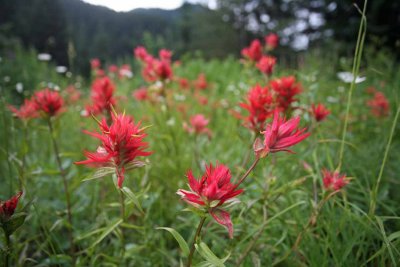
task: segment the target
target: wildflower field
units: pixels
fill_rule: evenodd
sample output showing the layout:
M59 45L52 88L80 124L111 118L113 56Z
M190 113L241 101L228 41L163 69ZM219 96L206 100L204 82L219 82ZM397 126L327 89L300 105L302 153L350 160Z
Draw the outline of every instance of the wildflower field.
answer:
M301 55L301 64L297 68L285 67L274 54L280 38L274 34L255 40L242 50L240 58L205 60L195 57L174 58L173 50L162 49L154 55L141 46L133 48L132 58L116 63L92 59L91 64L91 79L85 80L54 66L45 55L15 47L12 55L1 55L0 70L1 83L0 176L0 218L1 234L0 263L4 266L396 266L400 264L400 215L399 174L400 140L398 132L400 70L389 52L363 43L362 26L354 56L342 56L314 50Z

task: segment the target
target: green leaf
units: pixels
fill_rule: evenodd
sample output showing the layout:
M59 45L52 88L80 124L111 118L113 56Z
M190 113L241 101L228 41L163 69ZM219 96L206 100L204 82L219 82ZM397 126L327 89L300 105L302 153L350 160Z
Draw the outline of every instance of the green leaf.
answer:
M224 258L222 259L218 258L203 241L199 244L195 244L195 247L196 249L203 258L213 266L221 267L225 267L224 262L229 258L230 254L230 253Z
M182 251L184 256L187 257L189 254L189 247L187 243L184 239L175 229L166 227L159 227L155 229L160 229L165 230L171 233L178 243Z
M110 225L111 226L106 227L104 231L103 232L90 247L91 248L92 248L98 244L106 237L118 227L123 221L124 220L120 219L118 220Z
M4 222L3 223L3 228L6 234L9 235L13 234L24 222L27 216L27 214L22 212L21 213L17 213L13 215L10 219Z
M138 168L145 166L146 166L146 162L137 160L131 162L130 163L125 165L125 170L128 171L133 169Z
M121 189L124 194L135 204L140 211L140 212L144 214L144 212L136 196L129 188L125 187L124 187Z
M97 168L95 172L84 179L81 181L83 182L91 180L98 179L111 174L115 173L115 168L111 167L102 167L98 169Z

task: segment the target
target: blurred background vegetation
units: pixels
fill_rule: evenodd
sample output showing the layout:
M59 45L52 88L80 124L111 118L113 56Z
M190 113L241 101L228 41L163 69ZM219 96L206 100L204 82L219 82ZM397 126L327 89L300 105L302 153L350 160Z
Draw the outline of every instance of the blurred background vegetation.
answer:
M239 56L240 50L253 39L275 31L281 38L281 45L277 53L282 59L281 64L298 64L298 55L309 49L321 49L329 53L333 51L339 55L352 55L360 17L356 6L362 5L360 1L338 0L217 0L216 9L210 9L204 5L185 3L179 8L173 10L151 9L135 9L129 12L117 12L104 7L91 5L79 0L0 0L0 50L13 51L17 42L28 48L35 48L38 52L51 54L58 65L68 66L70 70L88 76L90 71L89 58L98 57L103 61L111 61L132 56L132 48L143 44L152 53L163 47L173 49L175 58L180 58L183 54L193 53L204 58L224 58L230 55ZM375 0L369 3L367 12L368 26L368 40L373 42L378 48L387 47L399 56L400 46L400 1Z

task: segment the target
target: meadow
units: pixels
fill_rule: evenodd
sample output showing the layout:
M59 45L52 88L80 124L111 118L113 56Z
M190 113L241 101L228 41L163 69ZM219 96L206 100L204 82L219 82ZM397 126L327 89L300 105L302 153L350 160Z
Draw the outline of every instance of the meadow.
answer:
M2 244L0 258L5 266L398 266L400 256L400 214L398 188L400 139L398 133L400 71L390 53L372 45L357 45L355 59L315 49L304 54L295 69L269 58L261 65L259 59L274 54L274 46L261 40L261 56L256 43L242 52L242 59L206 60L194 56L171 60L170 51L164 50L150 57L144 48L136 48L132 58L116 65L92 59L92 78L88 81L67 73L56 73L53 63L38 60L36 52L15 48L13 54L2 56L0 73L2 94L1 122L1 208ZM195 181L188 181L189 169L198 180L203 176L203 192ZM24 98L32 101L23 112L16 110ZM4 202L21 191L20 201ZM86 131L99 133L93 137Z

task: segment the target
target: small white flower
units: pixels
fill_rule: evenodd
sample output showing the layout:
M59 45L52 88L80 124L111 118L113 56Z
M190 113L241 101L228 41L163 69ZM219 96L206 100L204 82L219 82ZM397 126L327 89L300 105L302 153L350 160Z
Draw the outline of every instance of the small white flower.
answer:
M82 117L87 117L89 114L87 110L85 109L81 111L80 114Z
M56 72L62 74L66 72L67 71L67 67L65 66L57 66L56 68Z
M176 101L184 101L186 98L186 96L182 94L175 94L174 97Z
M337 74L338 78L342 80L343 82L348 83L352 83L354 78L353 74L349 72L338 72ZM366 77L363 77L357 76L355 80L355 83L360 83L366 80Z
M10 82L11 78L9 76L5 76L4 78L4 82Z
M23 84L19 82L19 83L16 84L16 90L18 93L22 93L24 88L23 89Z
M122 69L119 71L120 75L121 75L128 78L132 78L133 76L133 75L132 71L126 69Z
M50 54L44 53L39 53L37 57L39 61L50 61L51 59L52 58Z
M165 123L169 126L174 126L175 124L175 118L171 118Z

